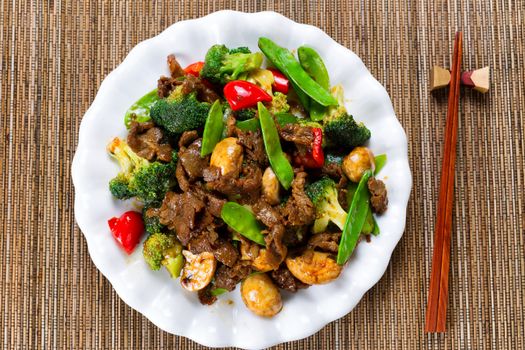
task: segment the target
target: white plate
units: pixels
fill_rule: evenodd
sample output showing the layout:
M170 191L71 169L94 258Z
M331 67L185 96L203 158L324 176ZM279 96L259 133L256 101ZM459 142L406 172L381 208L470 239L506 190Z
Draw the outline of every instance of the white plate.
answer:
M75 188L75 218L86 239L92 260L124 301L165 331L187 337L206 346L234 346L244 348L260 348L309 336L330 322L343 316L352 310L366 292L381 278L389 262L391 254L404 230L407 204L412 182L407 156L407 141L405 133L394 113L389 96L354 53L337 43L317 27L296 23L274 12L248 13L221 11L196 20L177 22L157 36L138 44L118 67L104 80L94 101L82 120L79 133L79 142L72 166L72 175ZM330 284L310 287L293 295L284 293L284 308L275 318L267 319L256 316L247 310L240 297L239 290L223 295L213 306L202 306L195 295L184 291L177 281L171 280L166 271L151 271L142 259L140 246L131 256L127 256L114 242L107 225L107 219L133 208L133 204L114 200L108 190L108 181L118 173L118 165L108 157L105 147L112 137L126 135L123 119L125 111L133 102L156 86L156 81L161 74L168 74L166 56L172 52L183 66L203 58L208 48L213 44L222 43L230 47L247 46L256 51L259 36L267 36L282 46L293 49L306 44L316 49L324 59L333 85L340 83L344 85L348 111L358 120L364 121L373 133L369 145L375 154L387 153L388 163L379 175L386 180L389 198L389 210L378 219L381 234L369 243L360 244L339 278Z

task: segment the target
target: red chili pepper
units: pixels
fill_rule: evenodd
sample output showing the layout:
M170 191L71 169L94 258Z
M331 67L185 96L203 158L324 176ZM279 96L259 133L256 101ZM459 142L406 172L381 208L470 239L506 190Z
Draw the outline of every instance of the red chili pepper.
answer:
M114 217L108 220L108 224L114 238L121 246L125 250L127 254L131 254L139 242L144 232L144 225L141 213L133 211L127 211L118 218Z
M308 149L305 153L299 153L295 155L294 160L295 164L302 166L306 168L322 168L324 164L324 153L322 147L322 130L319 128L311 128L314 136L312 147Z
M268 102L272 100L272 96L255 84L241 80L233 81L226 84L223 91L226 99L234 111L254 106L259 102Z
M274 78L274 82L272 85L274 91L280 92L284 94L287 94L289 90L289 81L284 74L282 74L279 70L272 68L268 69L272 72Z
M189 65L185 68L184 67L184 71L186 74L190 74L195 76L198 77L203 66L204 66L204 62L200 61L194 63Z

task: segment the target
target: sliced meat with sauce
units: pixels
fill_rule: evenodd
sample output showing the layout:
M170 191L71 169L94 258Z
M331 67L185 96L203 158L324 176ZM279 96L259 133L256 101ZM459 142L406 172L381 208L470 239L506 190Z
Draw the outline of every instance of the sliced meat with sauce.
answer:
M187 147L181 147L178 154L179 156L179 160L181 163L188 176L190 181L194 181L194 180L203 176L203 170L208 166L209 162L209 156L201 157L200 152L202 141L203 140L199 138L194 141Z
M171 77L176 78L181 77L185 75L184 71L177 60L175 55L171 54L167 56L167 61L171 76Z
M387 191L384 182L373 177L371 177L367 183L371 196L370 201L372 208L374 212L380 214L386 211L388 204Z
M308 242L308 247L312 249L320 250L336 254L338 253L339 245L339 241L341 237L341 233L320 233L312 235L312 236Z
M220 98L218 94L201 79L195 76L188 73L182 83L182 94L186 95L193 92L196 92L198 101L201 101L211 103Z
M314 136L311 128L297 124L291 123L293 124L287 124L280 128L279 133L280 137L285 140L291 142L295 143L297 145L307 146L309 147L313 144Z
M304 289L309 287L309 285L302 282L293 276L284 263L278 269L271 272L270 276L275 283L279 288L287 291L293 293L300 289Z
M252 271L251 265L249 261L238 260L231 268L225 265L221 265L217 270L215 276L215 280L214 284L216 288L223 288L229 291L234 290L236 285L242 280L248 276Z
M187 245L192 237L206 228L212 223L214 219L212 215L206 210L204 202L196 196L190 192L186 192L179 194L172 192L168 192L159 210L159 215L160 223L166 226L175 232L179 240L183 245Z
M139 123L135 121L131 122L129 132L127 138L127 142L131 149L141 157L150 161L159 160L165 162L170 162L172 158L173 149L167 141L161 129L153 125L155 124L151 122Z
M305 182L306 182L307 173L303 172L298 172L295 177L292 183L292 194L286 203L283 209L282 214L285 220L287 226L302 226L312 224L315 218L315 209L313 204L304 191Z
M268 166L268 158L265 149L264 142L260 131L251 132L253 131L249 131L247 132L238 132L237 136L239 140L238 143L244 147L245 154L248 161L252 161L256 163L261 167L264 168Z

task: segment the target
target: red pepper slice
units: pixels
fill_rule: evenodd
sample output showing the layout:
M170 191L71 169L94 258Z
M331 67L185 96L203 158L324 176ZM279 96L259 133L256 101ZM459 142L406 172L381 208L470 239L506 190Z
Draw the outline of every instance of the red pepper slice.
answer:
M144 232L144 225L142 216L140 213L133 211L127 211L118 218L114 217L108 220L108 224L114 238L121 246L125 250L127 254L131 254L139 242Z
M259 102L268 102L272 100L272 96L255 84L242 80L238 80L227 83L224 87L224 95L230 106L234 111L255 106Z
M278 70L273 68L269 68L269 69L272 73L274 78L274 82L272 85L274 91L280 92L284 94L287 94L289 90L289 81L283 73L282 73Z
M193 75L197 77L200 75L200 72L204 65L204 62L200 61L193 63L184 68L184 72L187 74L189 74Z
M298 165L302 166L306 168L311 168L313 169L318 168L322 168L324 164L324 153L322 147L322 128L311 128L314 136L312 147L308 149L305 153L301 154L296 154L294 158L294 162Z

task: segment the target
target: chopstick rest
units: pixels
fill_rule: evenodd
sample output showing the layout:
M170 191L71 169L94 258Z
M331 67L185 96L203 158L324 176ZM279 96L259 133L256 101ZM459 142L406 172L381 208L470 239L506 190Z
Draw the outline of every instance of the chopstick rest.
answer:
M476 70L466 71L461 74L461 84L482 93L488 92L490 83L490 67L487 66ZM431 70L430 77L430 91L438 90L449 86L451 78L450 72L449 70L435 65Z

